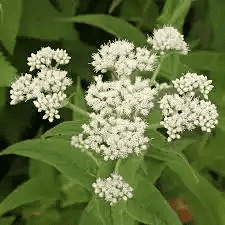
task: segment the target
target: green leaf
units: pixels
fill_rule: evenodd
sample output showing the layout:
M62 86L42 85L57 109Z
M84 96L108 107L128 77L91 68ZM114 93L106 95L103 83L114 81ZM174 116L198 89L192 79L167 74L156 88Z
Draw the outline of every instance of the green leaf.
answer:
M114 225L138 225L138 221L135 220L128 215L124 210L125 210L125 206L126 202L125 201L121 201L111 207L111 212L112 220Z
M127 39L128 40L133 42L138 45L142 45L146 43L146 38L144 34L139 30L124 20L119 18L107 15L103 15L99 14L98 15L92 14L88 15L82 15L69 18L64 18L62 19L58 18L56 19L62 22L68 22L83 23L94 26L98 27L105 30L105 31L110 33L116 36Z
M75 94L73 98L73 104L80 108L86 110L84 111L88 111L87 109L87 105L85 99L84 100L85 95L84 91L82 89L80 81L80 77L78 75L77 79L77 83L75 89ZM82 116L81 113L76 112L78 111L73 111L73 115L72 113L73 120L78 120L83 118L83 114Z
M162 120L162 115L158 109L154 108L150 111L150 112L148 116L147 117L147 121L149 125L150 126L154 124L159 124Z
M23 14L22 18L19 32L19 36L22 36L42 39L51 40L67 39L74 40L78 38L77 33L72 24L63 24L58 22L53 19L56 17L61 18L65 16L71 16L72 14L66 11L61 13L56 10L51 4L50 1L42 0L36 1L24 0L23 7Z
M12 192L1 202L0 207L0 215L2 215L7 212L12 210L24 204L26 204L41 200L51 199L56 197L58 194L58 189L56 188L49 189L49 181L47 180L43 181L42 179L37 177L29 180L18 187Z
M102 160L101 165L99 168L97 175L97 177L100 177L105 178L109 176L110 176L111 173L113 173L115 167L116 161L114 160L106 161Z
M86 116L84 116L78 120L71 121L67 121L63 122L51 129L44 133L42 136L44 138L55 136L65 135L70 136L76 135L83 131L82 126L81 128L82 124L89 122Z
M63 194L62 203L62 207L66 207L68 206L76 203L87 202L89 201L91 197L91 193L81 187L81 186L74 183L72 179L68 179L68 178L60 174L59 177L61 185L61 190Z
M181 182L189 189L191 193L195 195L201 203L204 208L205 212L208 212L205 214L209 219L209 223L210 225L210 221L215 224L221 225L225 224L225 202L220 192L215 189L205 178L198 174L196 174L199 181L200 182L196 182L191 172L183 163L176 161L171 161L168 165L174 174L178 175Z
M109 14L111 14L119 4L122 4L120 3L124 0L112 0L112 2L108 11Z
M15 219L15 217L3 217L5 218L0 218L0 224L3 225L8 225L12 224Z
M160 176L166 165L164 162L162 162L159 160L151 158L145 157L141 164L141 166L137 172L138 173L142 174L142 176L146 177L147 181L154 184L156 181Z
M109 203L107 203L102 199L93 197L90 201L88 205L85 209L81 218L79 225L113 225L111 215L111 209Z
M182 73L188 72L189 69L185 64L181 63L180 58L181 57L179 53L172 53L168 55L167 55L162 64L160 70L159 75L160 75L170 80L172 80L178 77L182 76Z
M27 221L27 225L40 225L38 224L47 225L51 224L54 225L58 225L62 224L61 218L61 214L60 213L57 209L53 208L51 208L44 211L37 211L37 212L36 216L34 213Z
M225 2L222 0L215 1L213 0L209 0L208 2L209 6L209 10L208 14L213 31L213 41L212 45L213 49L215 49L219 51L225 51L224 35L225 23L224 18Z
M4 106L6 102L6 89L8 89L4 87L0 87L0 117L2 116L1 113L2 114L4 107Z
M162 134L155 130L151 130L150 132L149 130L149 137L152 138L154 138L150 141L150 145L157 149L164 151L170 152L179 152L183 151L186 147L195 142L196 142L195 138L187 137L183 137L180 139L173 140L172 142L168 142L167 140Z
M143 160L143 156L139 155L138 157L136 154L131 154L128 158L122 159L120 160L122 161L116 161L119 162L119 165L115 165L118 167L118 173L122 176L126 183L130 183L128 184L133 187L136 183L136 173L141 164L142 160Z
M1 16L0 31L0 39L2 42L4 46L9 52L11 54L13 54L14 48L16 43L16 39L20 24L22 9L22 0L9 0L5 1L2 1L0 5L2 9L1 13L0 11Z
M67 49L67 50L69 54L72 59L70 63L68 65L66 70L70 71L78 76L80 76L81 80L84 80L88 82L88 83L93 82L93 74L92 70L93 68L89 63L93 60L91 56L93 52L97 51L96 50L96 47L87 44L78 39L79 40L63 40L62 47L63 48Z
M130 21L134 21L138 22L137 26L144 27L151 29L154 25L159 14L158 10L157 5L154 0L124 0L120 10L120 15L125 19Z
M166 24L170 24L177 28L177 29L181 30L182 26L183 28L184 20L188 12L191 5L191 1L189 0L167 0L164 6L162 14L157 18L158 23L162 25Z
M212 52L208 51L199 51L195 52L192 52L187 55L183 56L183 55L180 56L181 62L186 64L190 67L195 70L204 70L214 72L220 72L224 73L225 69L224 61L225 59L225 53Z
M15 68L11 65L10 65L9 61L8 63L1 52L0 53L0 87L5 87L10 86L12 81L13 81L14 77L18 76L17 75L16 72L17 72Z
M148 224L155 224L155 217L158 217L161 221L165 221L169 225L181 225L181 223L173 210L172 210L167 202L155 186L146 179L140 176L136 178L137 185L133 192L133 198L128 200L127 203L127 213L133 218L143 223Z
M23 141L19 143L12 145L4 150L0 155L13 154L29 157L30 158L39 160L53 166L63 174L67 177L73 179L74 182L80 185L88 190L92 190L91 185L95 179L97 171L97 166L90 156L88 156L86 152L80 152L82 151L71 146L69 141L66 141L62 139L50 138L51 139L39 140L31 140Z
M225 132L222 130L218 128L215 128L215 132L216 134L215 136L210 138L204 148L199 150L198 153L201 164L202 163L208 168L210 168L221 173L225 176L225 156L224 151L225 141L224 136L225 138Z

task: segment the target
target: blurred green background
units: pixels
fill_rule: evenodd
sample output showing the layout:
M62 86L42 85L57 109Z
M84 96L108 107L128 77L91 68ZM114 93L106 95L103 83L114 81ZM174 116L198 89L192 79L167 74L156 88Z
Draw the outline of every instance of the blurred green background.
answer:
M68 109L60 109L61 119L50 123L42 119L42 114L38 113L32 101L20 103L14 106L10 105L9 91L11 82L22 73L28 73L27 57L36 52L42 47L65 48L71 58L70 64L64 67L74 82L73 86L69 88L68 95L79 89L79 96L72 100L77 104L82 104L79 100L83 95L88 86L93 80L94 73L90 64L92 53L96 52L100 45L118 37L126 38L132 41L137 45L141 45L145 43L144 35L151 35L154 28L167 24L172 24L184 34L185 39L191 47L191 52L186 56L180 56L165 63L160 74L167 81L179 76L185 64L194 71L206 75L213 80L214 88L209 98L217 105L220 116L218 125L210 135L206 137L198 136L198 142L185 149L185 153L193 167L199 172L225 197L225 85L225 22L224 18L225 0L79 0L0 0L0 146L1 150L15 143L28 139L37 138L44 132L62 122L72 120L72 112ZM17 187L29 178L30 159L14 156L1 156L0 161L1 168L0 183L0 199L2 200ZM27 224L78 224L79 218L86 204L85 200L78 204L70 204L61 211L56 203L43 217L43 221L36 219L41 217L33 215L34 219ZM166 171L155 184L165 196L174 195L191 197L190 193ZM32 205L22 206L13 211L14 218L0 221L1 224L25 224L26 216L34 212L38 205ZM174 61L179 66L175 69L172 65ZM195 224L203 224L201 220Z

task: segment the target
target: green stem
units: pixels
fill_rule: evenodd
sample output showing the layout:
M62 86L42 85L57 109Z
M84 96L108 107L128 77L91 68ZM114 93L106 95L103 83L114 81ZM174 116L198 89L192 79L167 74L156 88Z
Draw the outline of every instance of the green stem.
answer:
M159 63L156 69L153 74L152 78L150 79L150 83L152 83L156 78L156 77L158 74L160 70L162 63L166 57L166 55L162 55L164 56L161 56Z
M163 127L163 126L158 123L156 124L150 124L147 129L155 129Z
M121 157L120 159L117 160L116 165L114 171L117 173L119 173L119 167L122 161Z
M64 106L64 107L68 108L75 112L78 112L84 115L89 116L89 113L88 112L84 110L69 102Z
M84 151L91 157L94 162L95 160L95 162L98 167L100 167L100 163L99 162L93 155L89 150Z

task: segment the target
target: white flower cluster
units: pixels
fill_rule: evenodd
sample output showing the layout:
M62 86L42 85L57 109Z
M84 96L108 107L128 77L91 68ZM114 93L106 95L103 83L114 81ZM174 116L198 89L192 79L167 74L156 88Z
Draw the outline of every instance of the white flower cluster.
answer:
M149 83L149 79L142 80L141 77L136 77L134 85L129 78L125 78L110 82L103 82L101 75L94 77L96 84L91 84L88 90L85 98L88 105L92 107L95 111L101 113L99 114L103 116L115 114L119 116L127 115L130 117L134 111L136 114L140 113L140 115L147 116L150 110L154 105L152 101L157 93L157 90L150 87Z
M99 53L93 53L92 57L94 61L91 63L94 67L96 72L101 71L103 74L109 70L115 72L119 79L122 76L128 76L136 70L145 71L153 71L157 60L157 56L144 47L142 48L139 47L135 48L134 44L129 42L125 40L118 40L111 43L110 41L107 45L102 45L100 49L99 48Z
M66 96L64 92L72 83L71 79L66 77L67 72L56 68L51 66L51 61L53 57L59 64L64 64L63 61L64 59L67 64L67 60L71 57L68 57L65 51L57 49L56 52L49 47L46 48L42 48L42 50L38 51L36 55L32 53L32 57L28 59L28 65L30 65L32 70L35 68L40 69L36 77L33 78L31 74L26 74L22 76L12 83L10 92L12 100L10 104L14 105L22 101L26 101L30 99L38 99L33 101L34 105L37 107L39 112L44 111L45 113L42 119L48 119L51 123L55 118L59 119L60 118L58 109L63 107Z
M133 188L128 185L130 184L125 183L122 177L119 175L115 173L112 173L108 178L104 179L99 178L95 181L97 182L92 184L92 185L94 189L95 193L99 195L99 197L104 197L104 199L108 202L110 202L110 205L114 205L113 204L118 202L118 201L122 200L126 201L128 198L132 198L133 197L132 190L133 192Z
M33 53L32 52L31 57L28 57L28 64L30 67L30 71L32 71L35 69L40 69L51 66L52 60L53 59L55 60L57 64L68 64L71 57L69 57L65 50L61 49L54 50L49 47L44 47L35 54Z
M153 33L153 37L148 37L147 41L152 47L155 51L159 51L161 55L166 54L164 53L170 50L174 50L180 52L180 54L184 54L185 55L188 53L189 49L187 44L184 40L183 35L175 28L171 26L165 26L162 28L158 29L154 29Z
M207 80L207 77L202 75L198 75L195 73L189 73L189 72L183 76L179 79L177 79L173 81L172 82L175 88L177 89L178 93L182 95L183 94L189 92L191 92L192 95L196 95L195 94L196 89L198 89L203 95L205 99L208 99L208 95L214 86L209 84L213 83L212 82L212 80Z
M77 136L73 136L71 141L71 145L78 148L84 149L88 149L93 150L103 155L105 161L109 160L114 160L120 158L126 158L130 154L134 152L139 155L143 150L147 149L147 145L149 138L144 136L145 129L147 128L147 124L139 117L135 117L135 120L133 121L126 119L117 118L112 116L108 118L103 118L100 114L90 113L91 120L90 124L82 124L83 132ZM89 136L84 140L84 134Z
M160 107L162 110L162 115L164 116L164 120L160 124L164 126L167 130L167 134L169 135L168 140L169 142L176 138L180 139L180 133L184 131L185 129L190 130L194 130L198 125L204 131L211 132L211 129L215 127L218 122L217 118L219 116L217 111L216 106L209 101L199 100L199 98L194 98L192 95L188 94L183 95L182 97L177 94L169 95L165 94L160 101Z

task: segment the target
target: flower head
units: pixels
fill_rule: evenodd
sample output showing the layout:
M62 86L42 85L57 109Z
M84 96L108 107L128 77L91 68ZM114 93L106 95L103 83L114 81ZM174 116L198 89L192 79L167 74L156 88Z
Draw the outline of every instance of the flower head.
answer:
M132 121L113 116L107 118L103 118L100 114L90 113L91 120L90 124L86 124L82 125L83 130L84 131L77 136L73 136L71 140L71 145L78 148L85 149L89 149L94 151L103 155L105 161L109 160L115 160L119 158L126 158L129 154L133 153L140 154L146 149L148 144L149 138L144 136L145 129L147 128L147 124L139 117L137 117Z
M98 52L92 55L93 61L91 64L95 67L95 72L101 71L103 74L107 71L112 71L116 73L119 78L123 76L128 76L136 70L147 71L153 71L156 62L157 56L145 48L135 48L134 44L129 42L126 40L115 40L114 42L110 42L106 45L102 45Z
M208 94L212 89L214 86L209 84L213 83L212 82L212 80L207 80L207 77L202 75L198 75L195 73L191 73L189 72L187 73L179 79L177 79L173 81L172 82L174 86L177 90L179 94L190 93L193 95L195 94L195 91L198 91L203 94L204 98L207 99L208 99Z
M30 67L30 71L32 71L35 69L40 69L48 67L51 65L53 59L59 64L68 64L71 57L69 57L65 50L61 49L54 50L49 47L44 47L35 54L33 53L30 55L32 56L27 58L28 62L28 64Z
M174 50L180 52L178 53L186 55L188 52L189 51L187 43L185 42L182 34L175 28L171 26L165 26L162 28L158 29L154 29L153 33L153 37L148 37L147 41L152 47L155 51L159 51L161 53L159 54L164 54L166 52L170 50Z
M39 112L44 111L45 113L43 120L48 118L51 123L55 117L56 118L59 119L58 109L62 107L66 97L65 90L72 84L72 80L66 76L68 72L57 69L57 66L53 67L51 65L51 60L55 59L58 64L66 64L70 58L67 54L65 50L54 50L49 47L45 48L42 48L36 55L32 53L28 59L28 63L31 67L30 70L32 71L36 68L40 70L37 74L37 77L34 77L30 74L26 74L22 76L12 83L10 92L10 96L12 100L10 104L16 104L21 101L25 101L37 98L33 102L36 107L37 107Z
M193 98L193 96L187 95L182 96L182 97L177 94L171 95L164 95L160 102L160 106L164 119L160 124L164 126L167 130L167 134L169 135L168 140L169 142L176 138L180 139L180 133L184 131L185 129L190 130L194 130L198 125L204 131L211 132L211 129L215 127L218 122L217 118L219 116L217 111L216 106L209 101L199 100L199 98Z
M96 84L91 84L89 88L85 97L88 105L92 107L95 111L100 113L103 116L107 115L111 115L115 113L120 116L126 115L131 116L135 112L136 116L138 114L145 116L147 116L149 112L154 106L153 101L157 92L156 88L151 88L149 83L149 79L142 80L141 77L136 77L133 85L129 78L125 78L110 82L102 82L102 76L100 75L94 77Z
M133 188L128 185L130 184L125 183L122 177L116 173L112 173L108 178L104 179L98 178L95 183L92 184L92 185L94 189L95 193L99 195L99 197L103 198L104 196L105 201L109 202L111 206L121 200L122 200L126 201L128 198L132 198L133 197L132 190L133 192Z

